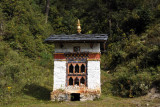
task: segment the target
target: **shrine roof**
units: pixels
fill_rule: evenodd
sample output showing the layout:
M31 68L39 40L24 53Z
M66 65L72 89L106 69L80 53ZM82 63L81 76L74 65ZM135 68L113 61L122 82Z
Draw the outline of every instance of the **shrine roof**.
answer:
M72 34L70 35L63 34L59 35L52 35L46 39L45 38L45 42L50 43L59 43L63 42L74 43L88 43L92 42L97 43L101 43L106 42L108 38L107 34Z

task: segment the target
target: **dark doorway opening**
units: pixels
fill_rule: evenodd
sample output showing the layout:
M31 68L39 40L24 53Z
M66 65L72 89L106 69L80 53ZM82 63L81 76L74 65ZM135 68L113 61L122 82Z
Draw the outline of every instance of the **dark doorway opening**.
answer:
M72 63L69 67L69 73L73 73L73 66Z
M71 101L80 101L80 93L72 93L71 96Z
M69 79L69 85L73 85L73 80L71 76Z
M75 85L79 86L79 80L76 76L75 83Z

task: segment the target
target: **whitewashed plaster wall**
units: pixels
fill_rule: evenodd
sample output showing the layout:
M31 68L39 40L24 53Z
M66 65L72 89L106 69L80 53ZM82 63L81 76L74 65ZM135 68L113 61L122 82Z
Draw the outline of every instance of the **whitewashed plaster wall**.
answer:
M100 89L101 85L100 84L100 61L88 61L87 69L88 75L88 81L87 79L88 85L88 89ZM54 83L53 90L60 89L65 89L66 81L66 61L54 61ZM76 46L80 46L81 53L82 52L100 52L100 45L99 43L95 43L93 46L93 48L90 48L90 43L64 43L64 47L62 48L60 48L60 44L55 44L55 53L74 52L73 51L73 47Z
M101 85L100 84L100 61L88 61L88 66L87 70L88 74L88 89L100 89ZM54 61L54 86L53 90L60 89L65 89L66 79L66 61Z
M90 43L63 43L63 48L61 48L59 43L56 43L55 46L55 53L60 53L69 52L73 52L73 47L78 46L80 46L80 51L83 52L100 52L100 43L95 43L93 44L93 48L90 47Z
M88 70L87 68L88 72L88 89L100 89L101 85L100 84L100 61L88 61Z
M60 89L65 89L66 77L66 61L54 61L54 83L53 90Z

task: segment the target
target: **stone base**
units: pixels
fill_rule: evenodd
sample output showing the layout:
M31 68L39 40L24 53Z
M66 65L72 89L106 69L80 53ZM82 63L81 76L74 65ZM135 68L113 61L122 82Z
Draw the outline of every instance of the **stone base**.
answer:
M85 101L89 100L92 101L96 99L99 99L100 98L100 94L93 94L85 93L81 93L80 96L80 101Z
M75 93L67 93L66 91L56 90L52 92L51 93L51 101L71 101L71 97L74 97L71 95ZM85 93L77 93L80 94L80 98L79 101L87 101L88 100L93 101L94 99L98 99L100 97L100 93L98 92L94 93L96 92L92 93L94 92L89 92Z
M51 101L70 101L70 94L66 93L62 90L57 90L52 92L51 93Z

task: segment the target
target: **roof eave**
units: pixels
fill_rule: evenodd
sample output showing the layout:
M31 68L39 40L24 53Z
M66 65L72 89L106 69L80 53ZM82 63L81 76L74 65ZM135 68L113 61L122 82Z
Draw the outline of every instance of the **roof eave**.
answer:
M66 40L60 40L62 41L58 40L57 41L55 40L45 40L46 43L103 43L107 41L108 40L68 40L70 41Z

